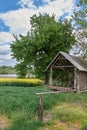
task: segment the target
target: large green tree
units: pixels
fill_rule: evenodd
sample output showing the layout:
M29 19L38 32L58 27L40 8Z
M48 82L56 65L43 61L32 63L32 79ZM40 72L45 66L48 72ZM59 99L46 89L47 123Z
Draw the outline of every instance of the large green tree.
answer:
M67 20L62 21L62 20L55 21L55 17L53 14L51 17L47 14L43 15L39 14L39 16L33 15L35 16L32 16L30 21L31 23L31 31L26 34L28 35L24 36L20 35L18 39L15 35L15 40L11 46L12 54L13 58L17 58L16 59L19 63L15 67L19 69L20 73L20 77L23 73L20 71L21 69L23 64L23 72L24 70L25 66L26 67L25 72L27 72L27 69L32 66L35 68L35 73L37 77L43 78L44 76L45 71L46 67L54 57L59 51L63 51L68 52L72 46L75 42L75 41L74 37L72 33L72 29L71 22ZM24 78L26 74L27 73L24 73Z

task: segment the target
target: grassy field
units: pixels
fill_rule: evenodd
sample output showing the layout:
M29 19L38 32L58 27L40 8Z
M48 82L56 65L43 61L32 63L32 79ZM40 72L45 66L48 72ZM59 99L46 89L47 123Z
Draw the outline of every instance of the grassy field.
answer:
M44 122L41 122L37 120L38 101L38 97L36 95L37 92L40 92L47 91L46 88L40 87L11 87L3 86L5 87L0 87L0 119L4 120L4 123L2 123L6 126L5 130L87 130L87 93L75 94L77 93L63 93L52 95L46 95L43 97L44 101ZM4 127L5 126L1 127L4 128ZM48 118L49 115L49 120ZM7 122L7 127L6 125Z

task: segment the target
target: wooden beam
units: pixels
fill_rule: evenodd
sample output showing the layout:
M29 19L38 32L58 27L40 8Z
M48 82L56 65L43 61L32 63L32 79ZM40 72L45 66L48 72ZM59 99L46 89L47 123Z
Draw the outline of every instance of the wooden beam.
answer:
M46 92L36 93L37 96L45 95L50 94L55 94L62 93L66 93L64 92L68 93L67 88L66 90L56 91L52 91ZM70 92L73 92L75 90L70 90Z
M53 68L74 68L74 66L53 66Z
M53 91L49 91L51 92L46 92L36 93L37 96L49 94L57 94L63 92L63 91L59 91L55 92ZM65 92L66 91L64 91L64 92Z
M53 62L52 66L54 66L55 63L60 59L61 55L59 55L59 57Z
M53 66L61 56L61 55L59 55L59 58L58 55L51 61L51 63L47 66L47 68L46 68L46 72L50 67ZM58 57L58 58L57 57ZM57 58L57 59L56 59Z

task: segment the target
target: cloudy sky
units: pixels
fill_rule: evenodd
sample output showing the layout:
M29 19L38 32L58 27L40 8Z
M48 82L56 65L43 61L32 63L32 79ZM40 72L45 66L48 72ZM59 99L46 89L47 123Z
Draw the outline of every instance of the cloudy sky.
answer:
M69 19L71 15L75 9L76 7L76 2L77 4L79 0L0 0L0 66L4 65L9 66L14 66L16 62L12 59L11 54L10 46L12 42L13 40L14 42L13 34L17 35L21 34L26 35L27 31L31 28L30 23L30 17L32 17L35 13L38 17L39 11L41 14L46 13L50 15L55 14L57 19L58 18L61 16L63 16Z

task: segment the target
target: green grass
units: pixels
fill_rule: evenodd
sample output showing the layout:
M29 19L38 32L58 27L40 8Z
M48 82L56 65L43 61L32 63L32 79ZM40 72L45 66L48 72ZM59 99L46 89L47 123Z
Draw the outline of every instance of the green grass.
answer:
M10 124L9 128L4 129L7 130L44 130L44 128L48 127L49 129L50 130L58 130L53 128L55 123L57 127L57 125L56 121L59 120L60 123L61 121L67 124L74 123L74 119L78 122L79 121L79 123L77 124L81 125L81 128L85 127L87 123L86 119L87 115L85 113L87 112L85 104L87 104L87 93L80 94L72 93L62 93L58 94L46 95L43 96L44 104L44 111L48 111L49 112L53 109L54 109L53 116L51 122L47 123L43 123L37 120L36 117L37 119L38 102L38 98L36 95L37 92L40 92L47 91L47 89L42 87L29 87L31 88L25 87L7 87L3 86L5 87L0 87L0 116L5 116L10 120ZM73 114L69 117L67 112L71 113ZM78 104L81 105L81 109L80 110ZM78 112L78 114L77 115L77 111L80 111L80 116ZM60 106L58 110L56 106ZM70 105L72 106L72 109L68 109L71 108ZM64 116L64 122L62 119ZM83 119L79 120L80 117ZM64 127L66 126L63 123ZM84 121L81 120L84 119ZM76 114L76 118L75 116ZM83 106L85 107L82 107ZM63 109L64 108L66 109ZM73 116L74 114L74 117ZM68 115L68 118L67 117Z
M80 129L87 124L87 111L86 107L85 107L80 104L76 105L78 104L72 103L74 104L63 104L57 109L55 109L54 115L54 119L57 120L62 121L60 122L65 122L67 124L73 124L71 123L75 124L78 124L78 128L80 128Z
M84 105L78 104L78 105L75 103L70 103L72 104L66 103L61 103L61 104L53 108L51 116L52 116L52 118L50 122L49 123L45 123L44 126L39 128L39 130L45 130L43 129L52 130L86 130L87 128L87 109Z

